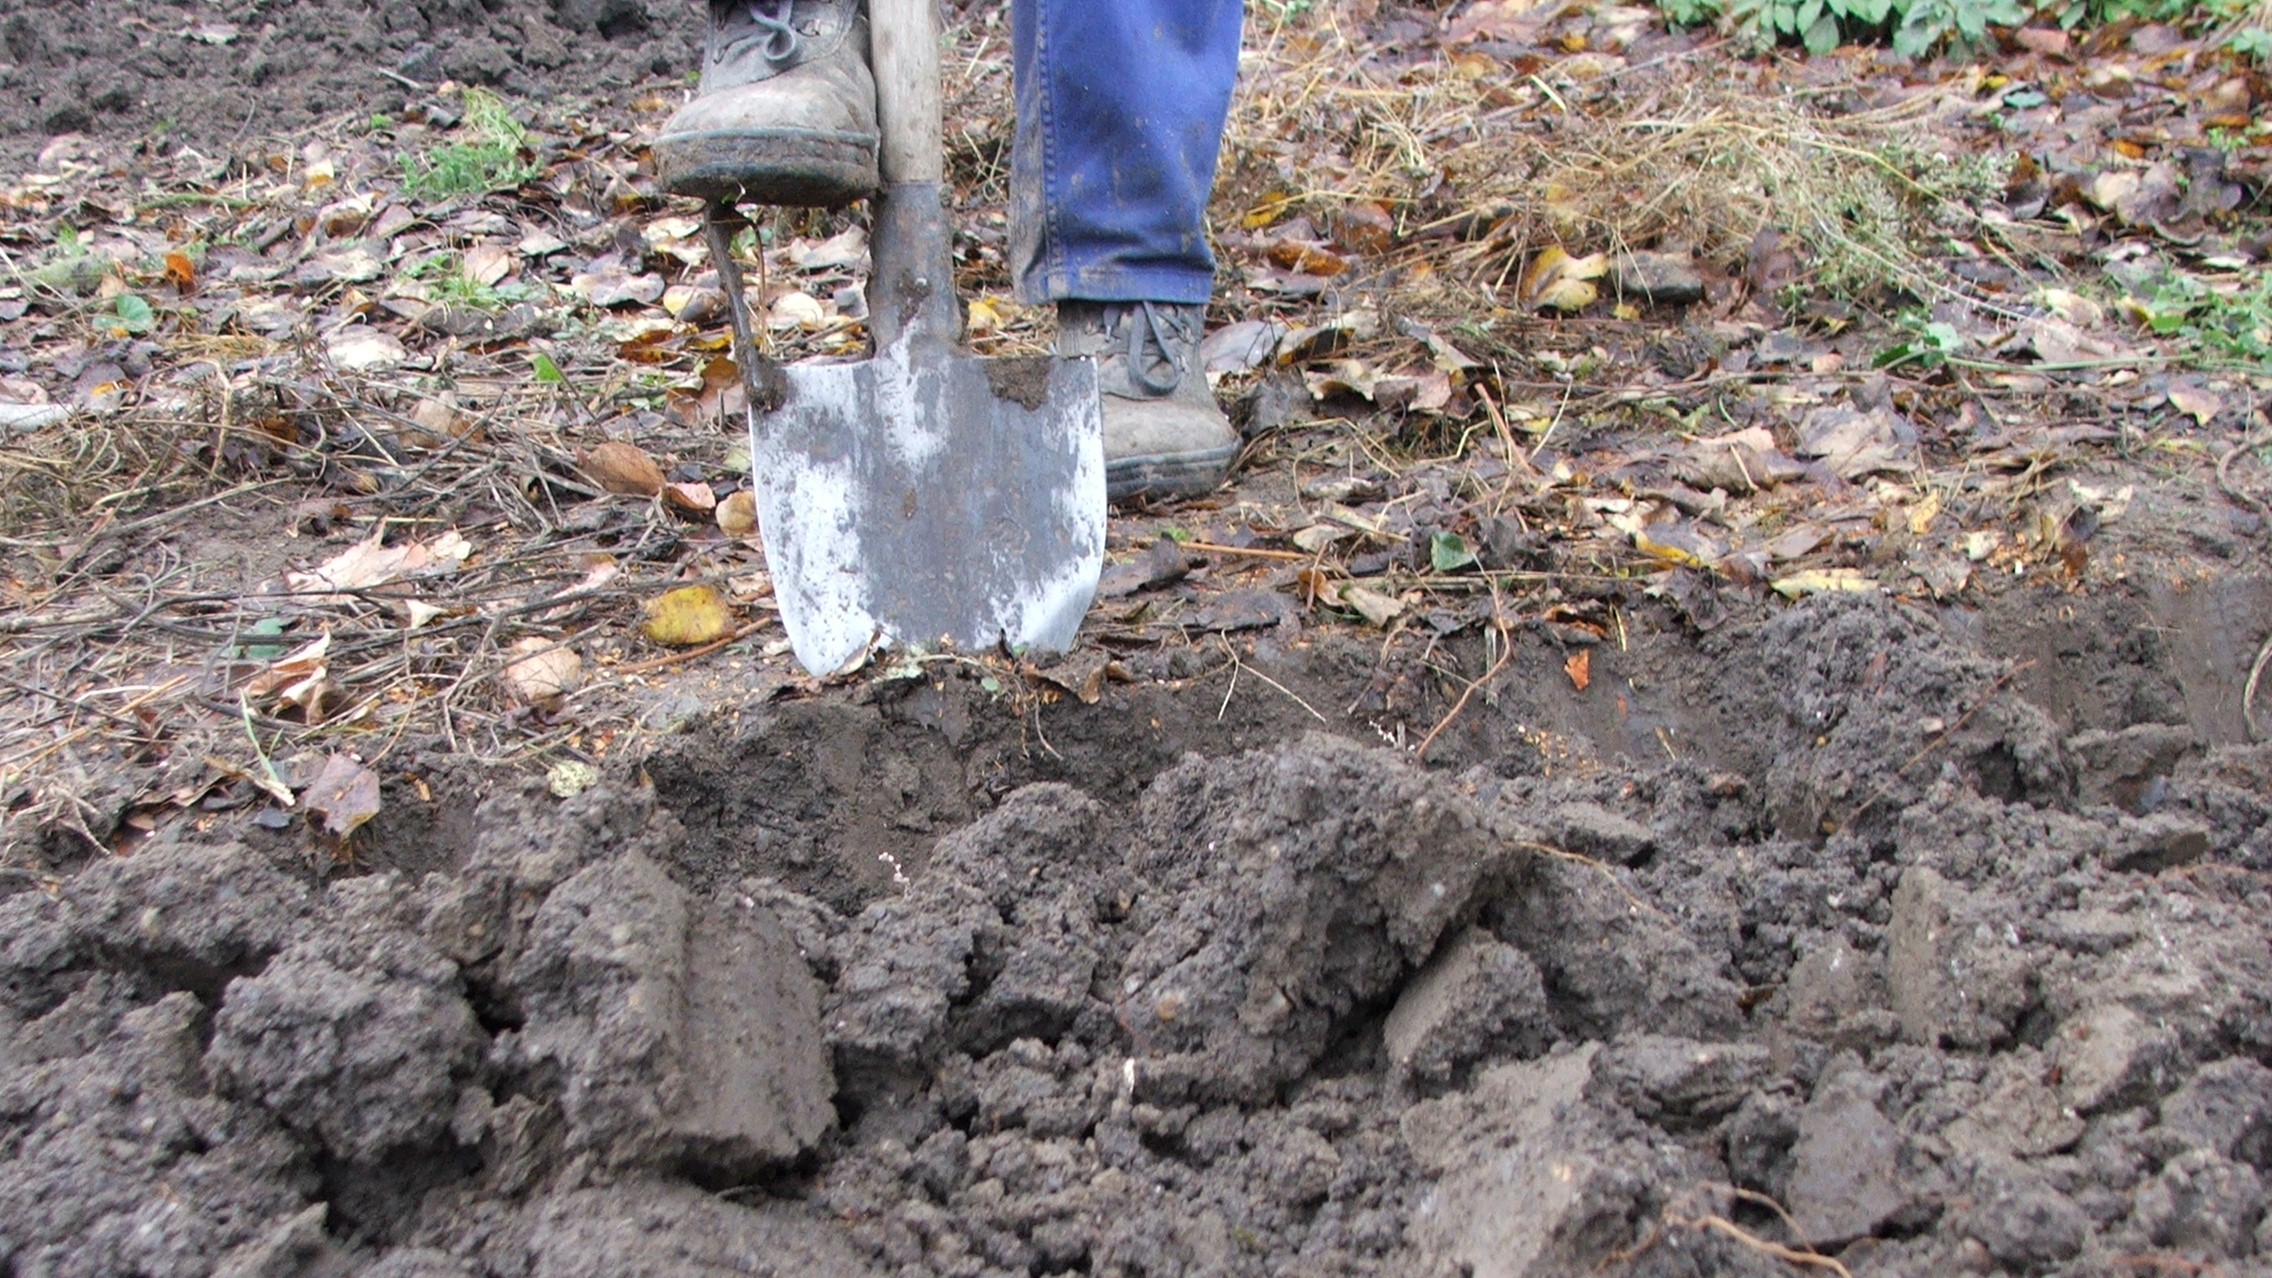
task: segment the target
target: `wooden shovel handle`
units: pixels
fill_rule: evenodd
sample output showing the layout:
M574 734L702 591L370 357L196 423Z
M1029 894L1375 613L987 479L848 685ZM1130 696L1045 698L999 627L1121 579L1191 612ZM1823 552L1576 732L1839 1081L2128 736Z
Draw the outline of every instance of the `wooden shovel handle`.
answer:
M881 141L880 162L882 178L888 184L942 182L942 111L937 0L870 0L872 63L877 89Z

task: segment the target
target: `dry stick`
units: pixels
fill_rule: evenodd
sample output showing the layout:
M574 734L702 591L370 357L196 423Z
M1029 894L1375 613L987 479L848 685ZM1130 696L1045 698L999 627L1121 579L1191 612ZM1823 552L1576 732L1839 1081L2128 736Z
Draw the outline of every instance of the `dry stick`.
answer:
M2242 709L2245 728L2251 740L2261 739L2262 735L2257 726L2254 708L2262 677L2268 665L2272 663L2272 635L2268 635L2253 662L2244 686Z
M2229 476L2230 466L2240 455L2255 446L2254 430L2246 434L2241 442L2221 455L2216 463L2215 476L2220 490L2236 504L2253 511L2261 518L2272 514L2263 501L2239 487Z
M1496 677L1509 662L1515 650L1510 642L1500 656L1484 674L1468 684L1455 703L1422 740L1414 753L1416 759L1424 760L1428 749L1443 731L1461 714L1476 690Z
M1993 681L1979 701L1929 740L1898 767L1893 776L1883 783L1859 806L1851 812L1841 825L1851 825L1889 794L1893 782L1964 728L1975 715L1993 701L1997 694L2019 674L2037 664L2031 659L2015 666Z
M619 676L643 674L701 658L716 652L733 643L750 636L762 627L762 623L751 623L730 634L696 648L616 668L613 673Z
M1194 541L1180 543L1182 550L1200 553L1233 556L1244 556L1289 562L1306 563L1312 562L1312 556L1304 552L1284 551L1260 548L1237 547L1205 542Z

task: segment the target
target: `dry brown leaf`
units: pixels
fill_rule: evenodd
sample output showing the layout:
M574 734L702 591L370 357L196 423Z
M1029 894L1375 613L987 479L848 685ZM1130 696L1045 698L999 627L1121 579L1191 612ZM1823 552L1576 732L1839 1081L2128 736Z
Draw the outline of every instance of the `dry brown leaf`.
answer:
M690 482L667 483L661 491L666 504L691 514L700 515L710 515L717 505L715 493L707 483Z
M382 806L380 780L376 773L349 754L339 753L328 756L322 769L300 797L301 804L308 812L322 817L324 829L335 838L344 838L377 815Z
M510 251L499 245L491 243L481 243L467 249L461 263L463 275L482 286L495 286L511 274L517 263Z
M715 642L731 632L733 621L730 606L716 590L707 586L691 586L673 590L647 604L641 632L653 642L670 647L693 647Z
M1564 663L1564 670L1576 690L1580 692L1587 690L1591 682L1590 664L1591 648L1581 648L1569 656Z
M408 351L401 341L392 335L361 324L352 324L333 334L326 342L326 353L331 363L342 371L359 372L373 372L393 368L408 359Z
M605 492L652 498L663 489L666 479L661 467L639 446L623 441L606 441L579 455L579 469Z
M453 528L429 542L408 542L389 547L383 544L384 527L309 572L286 572L284 582L294 592L368 590L419 572L437 568L454 568L470 557L472 546Z
M1402 601L1383 592L1353 582L1342 585L1338 593L1340 604L1357 612L1371 624L1385 630L1403 614L1406 608Z
M754 494L746 489L732 493L717 505L714 516L717 526L728 536L745 540L756 533L758 525Z
M2206 388L2186 382L2179 382L2171 385L2167 392L2167 398L2172 407L2193 417L2199 425L2205 426L2226 407L2222 398Z
M578 689L582 682L582 660L574 650L560 641L533 635L518 641L507 649L509 660L500 675L500 681L508 696L516 702L546 712L556 710L567 696Z

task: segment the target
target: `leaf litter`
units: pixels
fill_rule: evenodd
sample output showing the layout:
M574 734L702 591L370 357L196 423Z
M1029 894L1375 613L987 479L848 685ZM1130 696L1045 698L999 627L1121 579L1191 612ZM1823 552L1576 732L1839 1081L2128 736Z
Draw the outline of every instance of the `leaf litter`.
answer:
M2223 309L2261 256L2266 147L2250 126L2260 78L2201 39L2143 23L2054 40L2015 31L1979 62L1888 63L1861 50L1759 59L1622 5L1470 4L1447 11L1338 0L1255 19L1212 216L1224 269L1203 363L1250 438L1245 482L1182 509L1123 511L1090 635L1115 655L1184 644L1190 626L1267 643L1338 624L1381 633L1387 666L1513 614L1555 633L1598 633L1615 610L1651 598L1704 627L1723 600L1870 588L1918 601L1960 598L1982 572L2081 580L2097 535L2134 507L2051 485L2117 447L2207 466L2244 497L2262 476L2249 439L2266 379ZM8 636L45 686L133 685L159 633L233 652L255 628L324 660L286 680L232 666L272 735L424 732L475 753L597 761L623 738L607 687L647 680L643 639L696 649L741 632L746 659L784 666L737 430L746 401L698 217L659 194L639 148L659 100L629 112L443 88L413 93L399 121L339 117L310 135L249 142L239 165L153 154L130 182L92 139L58 138L0 194L1 231L29 267L0 302L12 349L36 353L11 379L0 515L28 625ZM983 6L955 24L949 156L972 341L983 354L1046 351L1049 311L1008 301L1006 32ZM746 240L767 358L843 358L863 349L867 230L859 213L775 213ZM272 532L268 564L164 570L149 555L219 514ZM637 601L690 579L720 583L753 620L653 629ZM520 712L556 704L529 652L582 653L575 723ZM70 608L93 575L126 567L139 599ZM261 514L262 503L314 493L320 515ZM197 731L238 737L233 704Z

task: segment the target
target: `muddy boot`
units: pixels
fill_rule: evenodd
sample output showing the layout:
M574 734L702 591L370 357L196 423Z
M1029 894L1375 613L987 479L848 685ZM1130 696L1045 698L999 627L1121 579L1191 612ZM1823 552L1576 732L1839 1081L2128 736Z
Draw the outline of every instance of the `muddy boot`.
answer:
M1198 357L1205 306L1147 302L1059 301L1057 349L1062 356L1096 356L1103 390L1102 419L1109 498L1191 496L1209 491L1222 482L1240 449L1240 438L1214 399Z
M653 146L663 181L671 191L708 200L822 207L837 207L869 196L878 184L876 91L868 63L870 26L860 0L711 0L709 33L697 96L667 120Z

